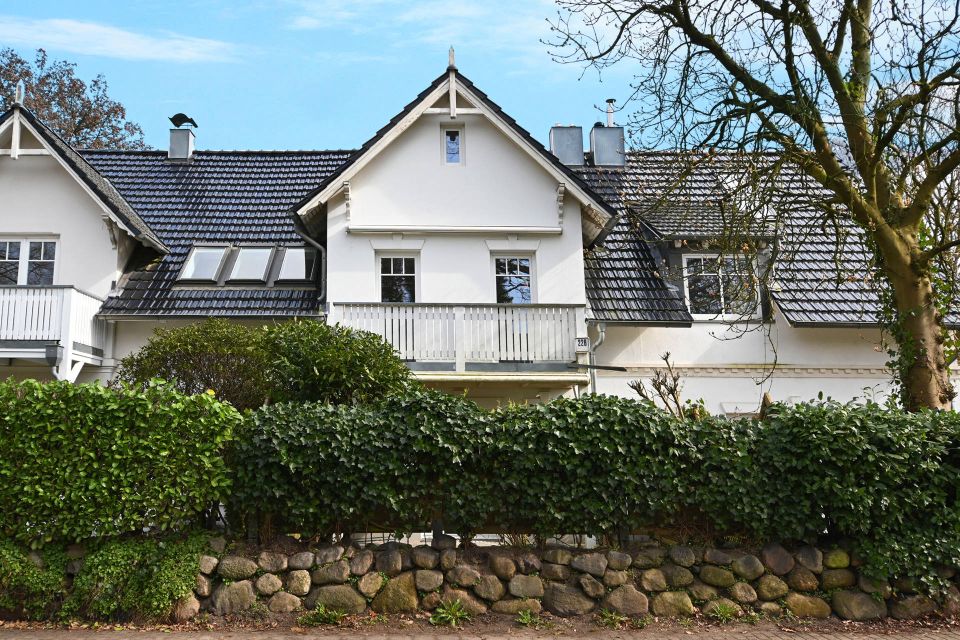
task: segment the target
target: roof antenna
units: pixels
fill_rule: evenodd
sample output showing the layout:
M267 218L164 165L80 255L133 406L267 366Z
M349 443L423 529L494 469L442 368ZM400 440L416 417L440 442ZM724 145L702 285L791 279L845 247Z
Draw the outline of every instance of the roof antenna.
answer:
M457 68L455 62L455 53L454 48L452 45L449 49L448 58L448 70L456 70Z
M22 79L17 82L15 91L14 104L22 105L25 97L25 85Z

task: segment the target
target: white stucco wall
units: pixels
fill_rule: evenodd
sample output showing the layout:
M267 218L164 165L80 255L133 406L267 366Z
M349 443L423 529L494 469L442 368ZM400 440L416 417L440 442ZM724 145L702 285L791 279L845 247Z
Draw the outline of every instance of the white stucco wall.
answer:
M819 393L843 401L868 398L883 399L890 391L890 376L885 367L887 357L880 345L880 333L878 329L792 328L780 314L776 314L774 323L765 327L754 323L748 331L736 331L724 323L698 322L689 328L637 327L609 326L604 344L597 351L596 364L627 367L627 373L604 371L597 372L597 392L636 397L627 384L634 379L649 379L654 368L662 367L661 353L670 352L672 361L684 379L683 399L703 399L711 413L746 412L756 410L764 392L769 392L775 401L801 401L815 399Z
M351 179L350 226L557 227L557 181L509 139L481 116L462 116L464 165L448 166L443 162L441 124L450 121L442 116L423 116ZM380 302L376 255L378 246L387 253L419 252L417 302L490 303L496 302L492 253L487 241L511 242L515 253L534 255L534 302L549 304L584 304L585 294L579 205L569 195L565 200L562 233L558 235L494 233L484 234L417 234L376 235L347 232L347 207L341 195L329 202L327 219L328 257L328 300L335 302Z
M122 255L112 247L107 227L101 217L102 209L62 167L57 160L49 156L22 156L14 161L8 156L0 156L0 238L55 238L59 241L54 276L54 285L72 285L102 298L109 292L112 283L118 279L126 252Z

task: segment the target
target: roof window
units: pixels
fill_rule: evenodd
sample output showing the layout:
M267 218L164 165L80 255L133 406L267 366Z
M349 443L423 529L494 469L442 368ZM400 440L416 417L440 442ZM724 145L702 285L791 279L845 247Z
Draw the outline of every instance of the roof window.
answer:
M219 247L194 247L191 251L178 278L180 280L203 281L216 281L221 270L227 250L225 246Z
M266 281L271 257L274 250L270 247L242 247L237 250L237 255L232 269L229 275L229 281L256 281L261 282Z

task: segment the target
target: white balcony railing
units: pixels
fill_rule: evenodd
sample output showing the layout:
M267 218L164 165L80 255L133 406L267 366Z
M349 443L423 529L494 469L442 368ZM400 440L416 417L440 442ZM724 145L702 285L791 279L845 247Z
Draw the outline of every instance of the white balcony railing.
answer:
M466 363L516 362L523 363L572 363L577 357L576 338L585 331L582 306L572 305L432 304L344 303L331 305L331 320L350 327L376 333L391 343L403 360L423 362L455 362L457 371L463 371Z
M74 345L81 345L93 350L102 350L106 341L106 323L95 317L103 301L87 293L69 286L2 286L0 290L0 341L23 342L55 342L72 352Z

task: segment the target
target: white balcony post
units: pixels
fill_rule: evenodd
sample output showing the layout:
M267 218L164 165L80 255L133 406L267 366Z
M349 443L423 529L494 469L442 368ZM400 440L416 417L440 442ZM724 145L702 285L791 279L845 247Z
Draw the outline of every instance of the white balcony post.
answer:
M62 348L62 359L54 368L54 374L57 379L72 381L76 378L71 379L74 340L73 333L72 312L75 291L71 288L62 289L61 302L60 335L59 341Z
M454 339L455 361L455 371L460 372L465 371L466 357L466 345L467 347L466 335L465 306L456 306L454 309Z

